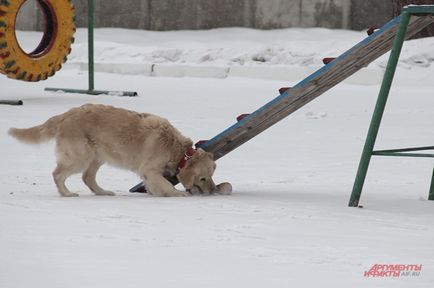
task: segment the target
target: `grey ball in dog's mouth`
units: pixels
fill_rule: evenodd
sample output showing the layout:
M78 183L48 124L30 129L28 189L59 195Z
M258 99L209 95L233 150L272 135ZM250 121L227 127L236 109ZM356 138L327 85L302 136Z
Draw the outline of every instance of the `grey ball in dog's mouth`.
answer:
M232 185L228 182L224 182L217 185L216 184L216 189L211 193L206 193L208 194L203 193L198 187L194 186L193 187L190 192L193 195L208 195L213 194L226 195L230 195L232 192Z
M232 192L232 185L228 182L224 182L219 184L216 186L216 193L224 195L230 195Z

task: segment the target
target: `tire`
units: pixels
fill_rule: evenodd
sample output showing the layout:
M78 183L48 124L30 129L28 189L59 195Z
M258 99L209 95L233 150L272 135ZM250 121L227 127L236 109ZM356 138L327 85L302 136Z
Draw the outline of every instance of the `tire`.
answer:
M74 7L70 0L37 0L45 19L45 28L43 37L36 49L29 53L24 52L18 43L15 32L15 23L19 10L26 0L0 0L0 72L11 78L32 82L44 80L53 75L61 68L71 50L71 45L74 41L73 35L75 31L74 18Z

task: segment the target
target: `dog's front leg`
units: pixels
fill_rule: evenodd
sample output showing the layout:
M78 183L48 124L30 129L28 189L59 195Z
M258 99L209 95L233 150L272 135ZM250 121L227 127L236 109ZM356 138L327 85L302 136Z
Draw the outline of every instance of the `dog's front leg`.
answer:
M166 178L164 178L161 174L153 172L147 172L149 173L144 173L143 178L147 191L154 196L165 197L173 197L188 196L191 194L187 192L178 191Z

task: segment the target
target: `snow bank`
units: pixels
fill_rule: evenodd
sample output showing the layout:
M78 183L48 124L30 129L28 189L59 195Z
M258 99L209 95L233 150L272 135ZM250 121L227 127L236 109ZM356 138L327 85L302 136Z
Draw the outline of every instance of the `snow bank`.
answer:
M105 28L95 30L95 69L100 72L117 73L135 75L177 77L206 77L213 78L242 77L281 80L298 81L321 67L323 58L338 56L367 36L365 32L311 28L307 29L297 28L266 31L243 28L223 28L204 31L176 31L162 32ZM409 41L405 44L399 65L407 69L415 67L430 67L434 59L434 38ZM345 81L348 83L371 85L380 83L388 56L384 56ZM74 46L66 67L87 70L87 29L78 29ZM23 46L30 46L40 34L33 32L20 32L20 37L23 41Z

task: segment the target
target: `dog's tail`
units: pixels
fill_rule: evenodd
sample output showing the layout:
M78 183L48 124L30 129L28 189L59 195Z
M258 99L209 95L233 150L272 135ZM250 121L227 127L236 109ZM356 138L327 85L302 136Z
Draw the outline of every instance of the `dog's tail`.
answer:
M30 144L36 144L47 141L55 137L57 132L58 124L63 120L63 115L58 115L49 119L44 123L40 125L28 128L21 129L17 128L9 128L8 134L12 136L18 140Z

